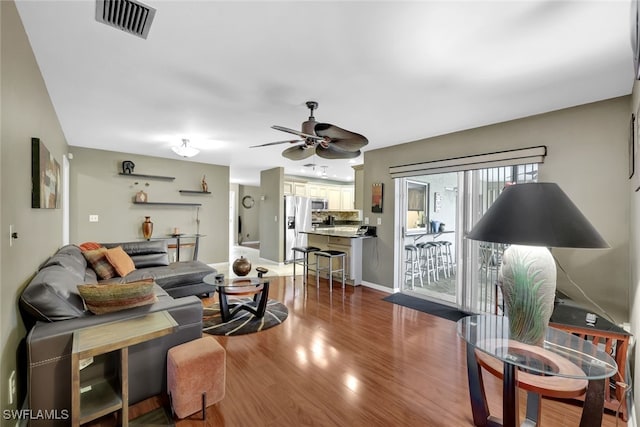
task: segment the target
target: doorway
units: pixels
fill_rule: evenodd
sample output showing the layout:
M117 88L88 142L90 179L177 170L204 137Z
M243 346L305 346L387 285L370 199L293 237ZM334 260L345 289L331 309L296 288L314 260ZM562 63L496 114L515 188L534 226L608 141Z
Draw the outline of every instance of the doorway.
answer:
M458 192L459 182L462 178L462 172L446 173L411 177L403 180L400 184L404 194L403 212L402 241L403 255L401 288L403 292L455 306L457 299L458 280L457 268L458 226Z
M512 184L537 181L538 165L534 163L510 166L424 175L398 179L396 190L398 195L397 204L400 254L397 258L401 267L397 269L401 292L453 306L465 311L495 313L500 311L501 299L497 286L497 281L504 245L467 240L463 236L468 233L489 208L506 186ZM425 201L421 202L423 193Z

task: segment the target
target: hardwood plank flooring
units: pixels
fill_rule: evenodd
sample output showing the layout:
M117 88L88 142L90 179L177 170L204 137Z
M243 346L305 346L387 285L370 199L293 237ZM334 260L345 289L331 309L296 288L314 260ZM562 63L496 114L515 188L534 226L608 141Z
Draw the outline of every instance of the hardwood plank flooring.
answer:
M305 295L300 275L296 281L296 295L291 276L272 282L270 297L284 302L289 310L289 316L283 324L259 333L232 337L216 337L227 351L226 396L221 402L208 408L206 422L197 414L176 422L177 427L229 426L473 426L466 373L465 344L456 334L456 323L381 300L388 294L364 287L347 287L344 295L336 284L331 295L325 280L318 291L310 284ZM543 399L542 426L578 426L581 411L580 404ZM501 415L501 382L487 373L485 383L491 413ZM129 413L132 418L158 407L165 399L153 398L132 406ZM611 427L627 425L621 419L617 425L614 414L605 413L602 426ZM115 426L113 418L107 417L90 424L95 427ZM520 396L521 414L525 412L526 395L522 391ZM206 305L214 302L211 298L202 301Z

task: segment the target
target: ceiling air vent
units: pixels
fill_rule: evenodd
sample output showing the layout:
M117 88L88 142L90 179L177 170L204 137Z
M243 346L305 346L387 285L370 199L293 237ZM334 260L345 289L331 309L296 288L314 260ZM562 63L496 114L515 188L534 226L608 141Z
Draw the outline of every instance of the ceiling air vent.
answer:
M138 36L146 40L152 22L155 15L156 10L133 0L96 0L96 20L103 23L121 30Z

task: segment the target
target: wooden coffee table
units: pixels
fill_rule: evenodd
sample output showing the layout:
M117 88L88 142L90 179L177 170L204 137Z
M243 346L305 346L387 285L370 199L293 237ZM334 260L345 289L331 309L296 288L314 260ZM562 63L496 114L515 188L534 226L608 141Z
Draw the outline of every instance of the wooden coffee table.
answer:
M269 289L269 278L265 277L251 278L238 278L224 279L222 275L215 273L204 277L203 282L217 287L219 298L221 318L223 322L229 321L241 310L247 311L259 318L264 316L267 304ZM248 302L239 302L229 303L228 296L253 296L253 300Z

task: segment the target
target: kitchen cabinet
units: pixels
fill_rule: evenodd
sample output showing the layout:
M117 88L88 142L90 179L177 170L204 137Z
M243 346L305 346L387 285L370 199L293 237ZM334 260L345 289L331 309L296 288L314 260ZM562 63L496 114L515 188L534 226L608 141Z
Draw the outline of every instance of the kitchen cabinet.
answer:
M327 199L327 187L322 185L309 183L311 184L307 184L307 196L309 197L316 198Z
M283 187L283 191L285 195L293 195L293 183L291 182L284 182Z
M345 186L341 188L341 210L354 210L354 188Z
M302 183L294 182L293 185L293 194L299 196L307 196L306 184Z
M314 182L307 182L285 181L283 185L284 195L291 195L304 196L312 198L328 199L328 209L333 210L354 210L354 189L353 185L342 185L326 184Z
M328 210L338 210L342 209L342 193L340 187L337 186L327 187Z
M346 283L352 286L357 286L361 284L362 280L362 238L355 238L319 235L308 232L308 244L319 248L322 250L338 250L346 253L345 266L345 271ZM315 269L315 256L310 253L310 260L311 268ZM326 278L326 273L322 277Z

